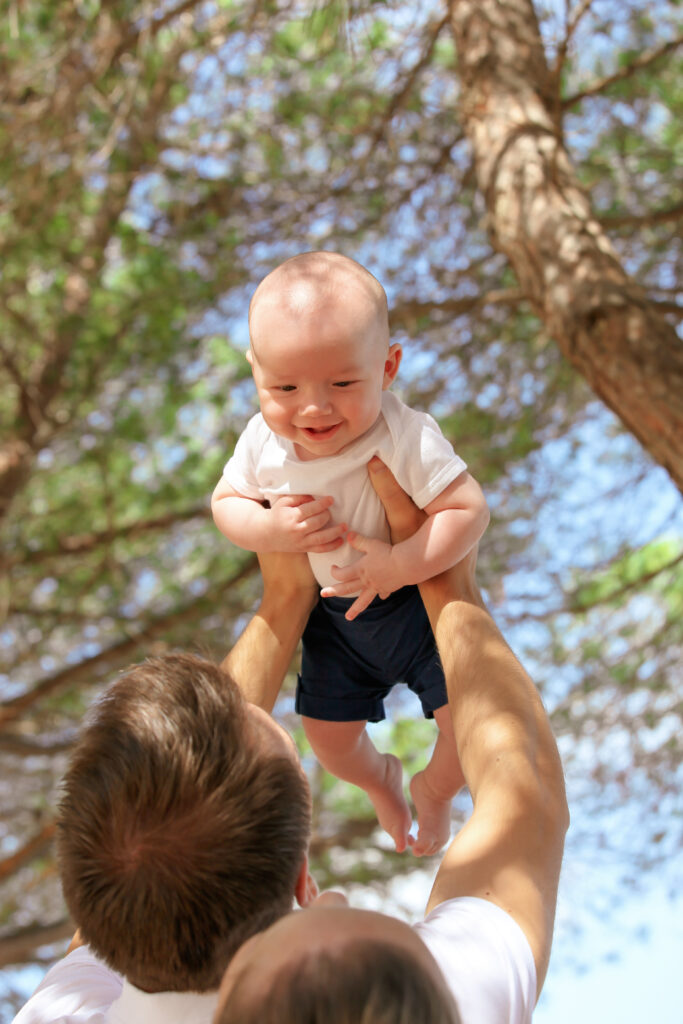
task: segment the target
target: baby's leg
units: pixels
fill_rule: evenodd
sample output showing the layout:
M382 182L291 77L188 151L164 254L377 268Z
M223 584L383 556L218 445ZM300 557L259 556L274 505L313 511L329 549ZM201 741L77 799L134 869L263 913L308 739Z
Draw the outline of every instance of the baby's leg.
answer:
M332 774L365 790L375 809L380 824L394 840L397 852L403 852L408 842L411 822L411 815L403 790L401 761L393 755L379 753L369 738L363 721L349 722L330 722L302 716L302 723L309 742L320 763Z
M410 789L417 813L418 825L418 836L412 848L416 856L428 855L438 852L450 836L451 801L465 781L459 759L448 704L434 711L434 717L439 730L432 757L426 768L414 776L410 784Z

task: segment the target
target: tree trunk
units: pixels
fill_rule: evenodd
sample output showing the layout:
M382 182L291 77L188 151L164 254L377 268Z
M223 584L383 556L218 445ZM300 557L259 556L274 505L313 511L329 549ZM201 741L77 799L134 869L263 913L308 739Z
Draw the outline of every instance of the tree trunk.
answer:
M508 257L526 296L563 352L599 396L683 490L683 346L674 328L655 310L641 287L625 273L592 211L588 197L581 188L561 138L559 86L548 67L532 0L450 0L451 20L457 50L463 124L473 147L478 184L487 205L488 225L494 246Z

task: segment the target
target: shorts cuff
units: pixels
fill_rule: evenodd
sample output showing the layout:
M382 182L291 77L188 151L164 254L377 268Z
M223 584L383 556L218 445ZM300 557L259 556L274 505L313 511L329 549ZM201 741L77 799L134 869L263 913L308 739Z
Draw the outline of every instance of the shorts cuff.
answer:
M445 687L442 683L436 683L424 691L416 694L421 702L423 712L425 719L432 719L434 716L434 711L447 704L448 700L447 693Z
M297 688L295 700L295 709L298 714L323 721L338 722L364 721L377 722L385 719L383 700L379 698L357 696L346 698L335 698L322 695L314 695L301 691L300 680Z

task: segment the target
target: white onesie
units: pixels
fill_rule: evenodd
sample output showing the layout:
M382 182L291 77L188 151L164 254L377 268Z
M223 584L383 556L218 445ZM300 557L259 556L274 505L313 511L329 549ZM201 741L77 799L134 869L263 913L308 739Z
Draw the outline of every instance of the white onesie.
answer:
M411 409L390 392L384 391L381 412L374 426L339 454L306 461L298 459L293 443L273 433L259 413L249 421L224 469L224 478L235 491L247 498L271 501L286 494L310 494L314 497L332 496L335 502L331 510L334 522L344 522L351 529L365 536L388 541L389 533L384 511L368 477L367 464L375 454L389 467L400 485L420 508L424 508L466 469L466 463L455 452L431 416ZM320 586L329 586L338 582L330 571L332 565L346 566L362 556L345 542L343 547L324 554L309 553L311 566Z

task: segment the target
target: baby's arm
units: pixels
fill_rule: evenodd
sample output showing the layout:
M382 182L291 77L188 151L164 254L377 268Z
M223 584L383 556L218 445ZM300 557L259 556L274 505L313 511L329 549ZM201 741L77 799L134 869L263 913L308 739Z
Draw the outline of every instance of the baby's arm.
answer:
M349 533L346 538L356 549L363 552L363 558L342 569L332 568L340 584L322 589L322 597L343 596L360 592L356 601L346 613L346 619L353 619L366 608L375 595L385 597L402 586L420 583L446 570L461 560L481 538L489 522L489 511L483 494L478 484L467 472L463 472L435 499L424 508L428 517L417 532L407 540L395 545Z
M213 493L211 503L214 520L220 531L235 544L247 550L262 552L311 552L320 553L333 550L340 546L346 529L345 523L332 525L329 509L334 500L329 495L315 500L309 495L289 495L278 498L269 509L258 501L239 494L222 477Z

